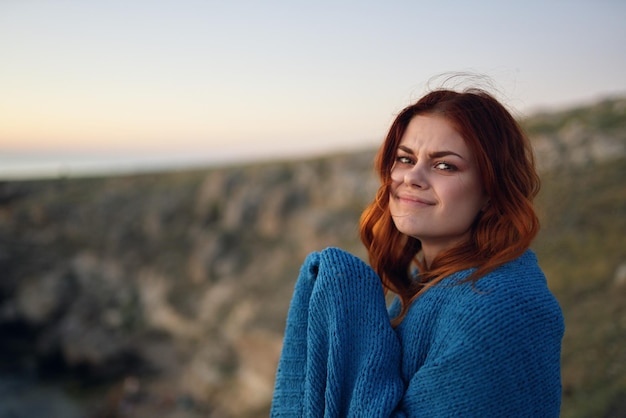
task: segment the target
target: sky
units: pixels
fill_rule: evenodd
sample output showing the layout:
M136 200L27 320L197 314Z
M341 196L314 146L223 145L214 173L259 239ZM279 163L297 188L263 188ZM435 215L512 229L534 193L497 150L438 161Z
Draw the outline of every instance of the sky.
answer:
M117 170L162 165L238 163L252 159L300 156L377 146L397 113L431 88L439 87L445 74L472 72L490 79L469 80L493 91L518 117L544 109L566 108L626 92L626 3L622 0L431 1L409 0L316 1L108 0L0 0L0 177L70 174L91 170Z

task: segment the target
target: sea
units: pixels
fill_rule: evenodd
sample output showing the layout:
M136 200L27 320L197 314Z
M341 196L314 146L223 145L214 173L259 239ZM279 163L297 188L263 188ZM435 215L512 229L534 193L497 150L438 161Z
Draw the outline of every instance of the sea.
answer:
M212 152L173 152L165 153L133 152L122 153L118 152L6 152L0 151L0 181L44 179L117 175L178 170L211 167L265 160L272 157L269 155L220 150Z
M339 144L308 144L295 147L281 147L253 146L212 149L190 149L179 151L79 151L3 151L0 147L0 181L81 177L116 175L181 170L245 164L256 162L308 158L335 153L353 152L372 148L370 141L363 144L350 144L346 146Z

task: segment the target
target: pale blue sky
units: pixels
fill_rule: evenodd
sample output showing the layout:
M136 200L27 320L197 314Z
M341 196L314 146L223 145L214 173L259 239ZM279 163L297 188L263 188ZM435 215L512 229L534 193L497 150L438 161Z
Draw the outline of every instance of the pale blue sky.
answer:
M521 116L540 108L563 107L626 91L626 2L621 0L575 1L305 1L176 1L0 0L0 162L36 153L50 155L120 155L204 161L344 149L378 144L396 112L423 93L429 78L450 71L473 71L489 75L499 90L498 96Z

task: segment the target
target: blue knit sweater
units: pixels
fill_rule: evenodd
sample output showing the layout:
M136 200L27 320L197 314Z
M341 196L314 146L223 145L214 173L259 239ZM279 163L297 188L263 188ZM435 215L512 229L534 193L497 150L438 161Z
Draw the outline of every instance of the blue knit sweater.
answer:
M271 415L278 417L558 417L561 397L560 372L560 349L564 327L559 305L548 289L534 254L530 252L490 273L475 283L456 283L470 275L471 270L454 274L427 291L414 302L402 323L394 330L390 325L388 316L397 314L399 305L397 301L387 310L380 280L374 271L359 259L339 249L330 248L318 253L310 254L302 267L289 310L282 354L277 373Z

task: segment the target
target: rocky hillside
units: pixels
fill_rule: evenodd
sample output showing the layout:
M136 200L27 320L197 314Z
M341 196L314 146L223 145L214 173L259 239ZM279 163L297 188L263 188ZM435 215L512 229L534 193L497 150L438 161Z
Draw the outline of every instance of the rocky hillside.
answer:
M337 245L365 257L357 236L358 216L378 186L372 172L373 150L313 159L191 171L104 178L59 179L0 183L0 417L267 417L287 308L299 266L308 252ZM626 99L615 99L564 112L538 115L523 121L536 146L545 185L539 203L544 229L534 246L566 315L567 330L564 348L564 417L621 416L626 412L626 309L621 301L626 294L626 187Z

